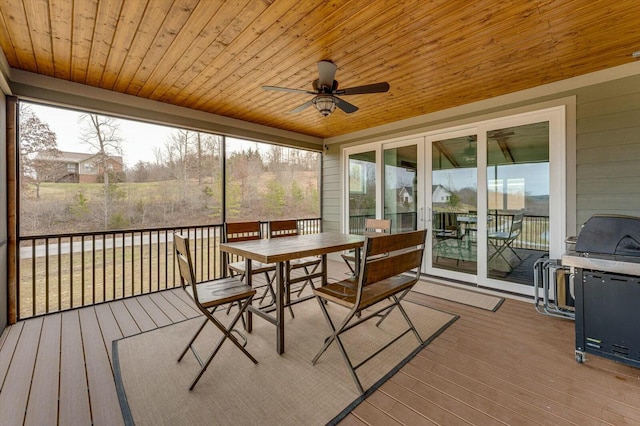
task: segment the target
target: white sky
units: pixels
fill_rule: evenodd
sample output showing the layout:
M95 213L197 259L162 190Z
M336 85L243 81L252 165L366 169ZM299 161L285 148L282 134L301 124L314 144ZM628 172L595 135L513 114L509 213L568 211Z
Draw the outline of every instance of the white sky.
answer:
M120 123L120 133L124 140L123 147L123 161L129 168L139 161L155 161L154 148L163 147L172 129L168 127L122 119L117 119ZM47 123L52 131L56 133L57 137L58 149L62 151L91 153L93 148L80 142L81 126L78 120L82 114L71 110L34 104L30 104L33 111L42 121Z
M163 148L173 129L171 127L118 118L114 118L120 123L120 135L124 138L123 149L123 161L127 167L133 167L138 161L152 162L156 160L154 153L155 148ZM80 124L79 119L82 113L67 109L30 103L31 108L41 121L48 123L50 129L56 133L57 137L58 149L62 151L86 153L91 153L93 148L81 142L80 137L82 125ZM227 153L248 148L265 150L269 148L267 144L231 138L227 138L227 142L233 142L227 145Z

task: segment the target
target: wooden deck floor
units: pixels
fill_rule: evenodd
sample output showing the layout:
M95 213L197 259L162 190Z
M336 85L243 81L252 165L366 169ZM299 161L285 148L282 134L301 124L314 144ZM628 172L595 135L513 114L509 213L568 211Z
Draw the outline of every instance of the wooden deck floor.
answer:
M494 313L414 293L410 300L460 315L459 319L392 378L342 421L343 425L502 424L603 425L640 424L640 370L593 356L583 365L575 363L573 352L574 330L572 322L542 316L536 313L532 305L509 299ZM116 425L123 424L113 378L111 346L112 340L176 322L197 315L180 289L153 294L23 321L7 329L0 340L0 425L73 425L77 424Z

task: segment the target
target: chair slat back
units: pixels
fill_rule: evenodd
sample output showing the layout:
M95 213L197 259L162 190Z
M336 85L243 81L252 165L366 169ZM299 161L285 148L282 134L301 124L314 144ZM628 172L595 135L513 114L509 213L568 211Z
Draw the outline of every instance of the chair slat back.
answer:
M385 219L369 219L371 218L365 220L365 232L372 233L370 232L390 233L391 229L391 220Z
M176 233L173 236L173 244L180 275L181 283L184 289L190 286L192 289L195 301L198 303L197 290L195 274L193 270L191 256L188 239L180 234Z
M224 238L226 243L234 242L256 240L262 238L261 227L259 221L253 221L249 222L233 222L224 224Z
M360 278L362 287L415 269L417 279L420 273L425 244L426 230L419 230L403 233L368 237L365 241L364 250L365 256L361 266Z
M514 215L510 230L510 237L518 236L520 233L522 228L522 224L524 215L523 213L519 213Z
M297 220L293 219L294 220L283 220L273 221L269 222L269 237L272 238L294 236L299 234Z

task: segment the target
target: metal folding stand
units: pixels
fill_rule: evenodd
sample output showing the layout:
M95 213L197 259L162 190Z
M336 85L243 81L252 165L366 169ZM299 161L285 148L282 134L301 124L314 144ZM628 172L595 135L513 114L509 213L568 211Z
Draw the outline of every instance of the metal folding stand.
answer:
M564 274L568 269L562 266L558 259L541 258L534 263L534 300L535 308L539 313L555 317L575 320L575 312L564 305L561 304L562 299L567 300L566 293L564 297L559 296L559 288L567 284L558 282L558 272ZM571 293L574 286L573 279L573 273L569 277L569 283L567 291Z

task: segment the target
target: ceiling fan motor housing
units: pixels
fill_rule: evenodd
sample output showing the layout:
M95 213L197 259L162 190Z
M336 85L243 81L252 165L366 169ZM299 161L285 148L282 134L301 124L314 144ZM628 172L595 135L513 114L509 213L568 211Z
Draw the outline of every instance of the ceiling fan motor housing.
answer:
M336 104L335 100L332 95L328 94L319 94L313 99L313 103L316 109L325 117L331 114L335 110Z
M389 88L388 82L383 82L354 87L338 90L338 82L334 78L337 67L332 61L326 60L318 61L318 70L319 78L312 82L313 91L300 89L272 86L261 86L266 90L272 90L315 95L315 97L290 111L292 113L297 113L302 111L312 105L325 117L331 114L337 107L348 114L358 111L357 107L335 95L350 95L388 92Z

